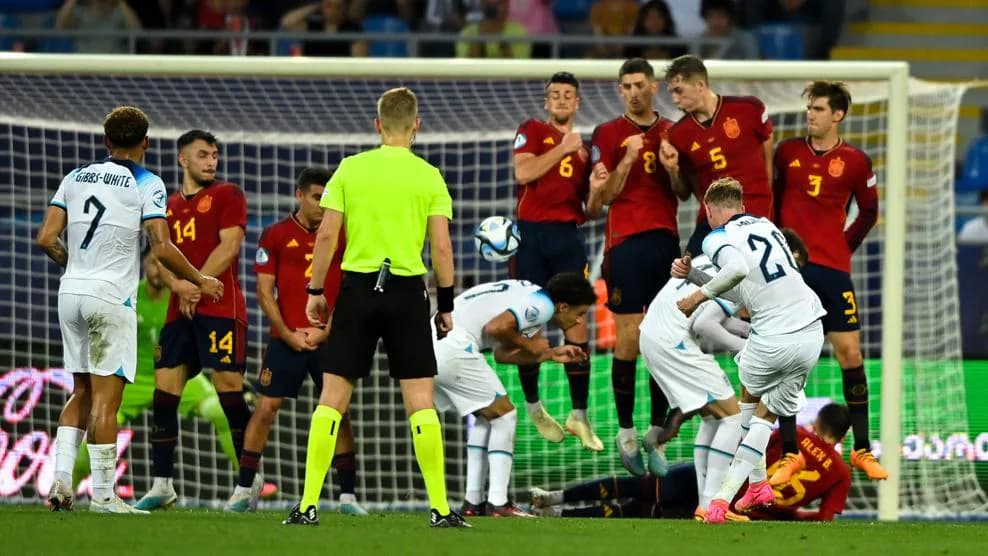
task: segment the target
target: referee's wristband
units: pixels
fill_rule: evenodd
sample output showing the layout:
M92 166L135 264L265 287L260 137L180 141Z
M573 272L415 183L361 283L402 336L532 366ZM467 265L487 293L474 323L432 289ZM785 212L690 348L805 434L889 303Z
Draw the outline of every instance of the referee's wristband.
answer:
M306 288L306 292L310 295L316 295L314 296L322 295L324 291L324 288L313 288L307 285Z
M454 286L449 286L447 287L437 287L437 310L441 313L449 313L453 311L454 305Z

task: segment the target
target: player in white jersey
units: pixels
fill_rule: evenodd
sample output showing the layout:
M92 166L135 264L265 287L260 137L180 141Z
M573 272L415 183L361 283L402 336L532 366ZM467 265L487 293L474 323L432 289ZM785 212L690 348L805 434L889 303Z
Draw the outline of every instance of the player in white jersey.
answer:
M650 304L640 327L640 349L650 373L667 397L671 408L688 418L698 412L703 417L694 442L694 464L696 471L698 502L695 517L702 519L711 500L721 485L742 436L741 413L733 386L713 356L701 349L700 338L714 351L738 352L743 348L750 326L744 321L733 316L737 309L734 303L718 298L702 303L690 317L686 317L676 306L679 299L700 288L684 279L670 279ZM701 271L708 271L714 268L707 258L701 255L692 260L693 267ZM730 513L729 518L740 521L748 518Z
M723 178L712 183L703 200L713 229L703 241L703 251L719 270L709 282L676 303L687 317L703 302L735 288L742 303L751 313L751 337L737 357L740 379L751 400L759 399L749 423L749 429L736 452L728 474L706 514L705 522L718 523L725 521L729 502L755 469L760 470L751 480L743 501L745 507L773 502L772 490L760 468L776 416L795 416L805 404L804 388L807 376L817 362L823 342L821 317L826 314L818 297L804 282L784 236L770 221L743 213L742 185L732 178ZM674 264L673 275L680 278L688 276L690 260L684 257Z
M447 336L434 342L438 371L435 381L435 405L441 411L454 410L462 417L473 414L476 419L467 439L467 485L462 515L531 516L513 505L507 495L512 463L517 413L503 385L482 352L491 349L497 362L508 364L532 364L550 360L565 363L584 361L588 356L579 347L569 344L552 349L542 333L544 325L551 322L564 331L581 323L590 307L596 302L596 296L590 283L580 273L560 273L550 279L544 288L523 280L508 280L478 285L460 294L454 299L453 329ZM485 500L483 487L489 466L489 489Z
M169 269L200 287L201 294L219 299L224 292L220 281L200 274L171 242L165 216L167 194L161 179L140 165L148 145L148 119L140 109L125 106L114 109L104 120L104 143L111 152L108 159L79 167L64 177L50 203L36 240L40 248L65 270L59 286L58 313L63 343L64 368L73 373L73 393L61 412L56 438L56 478L48 497L52 512L73 509L72 470L83 435L87 432L93 483L93 496L90 508L93 512L147 514L122 502L114 493L117 425L116 417L125 383L132 382L136 372L136 306L142 227L146 235L153 255ZM59 238L67 230L66 242Z

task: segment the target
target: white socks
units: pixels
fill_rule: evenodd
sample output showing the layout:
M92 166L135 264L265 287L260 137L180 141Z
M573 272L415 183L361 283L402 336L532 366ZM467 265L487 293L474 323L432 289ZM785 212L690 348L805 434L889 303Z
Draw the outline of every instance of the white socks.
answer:
M734 415L720 419L716 431L711 443L707 463L705 488L702 495L701 504L704 500L708 503L717 493L722 485L735 457L742 434L740 423L741 415Z
M699 507L706 509L710 501L705 499L703 495L708 462L708 457L710 445L718 428L718 421L712 416L703 416L695 437L693 453L697 485L697 491L699 498Z
M738 491L753 470L764 456L772 429L772 425L769 421L753 416L750 421L750 429L738 448L732 463L725 479L715 498L730 501Z
M528 415L532 415L544 411L541 401L538 401L533 403L526 402L525 407L526 405L526 411Z
M67 426L59 426L56 433L55 460L55 473L54 478L56 481L61 480L69 490L73 490L73 483L72 478L75 461L77 457L80 445L85 435L85 430Z
M477 416L475 422L468 435L467 444L466 494L465 499L469 504L480 504L484 502L484 486L486 481L488 457L488 446L491 429L491 424L485 417Z
M491 421L487 455L490 470L488 502L493 505L498 506L505 504L508 500L507 494L513 460L513 450L517 420L517 412L513 410Z
M115 444L90 444L88 448L90 457L90 464L92 473L93 500L104 502L111 499L114 495L116 448Z

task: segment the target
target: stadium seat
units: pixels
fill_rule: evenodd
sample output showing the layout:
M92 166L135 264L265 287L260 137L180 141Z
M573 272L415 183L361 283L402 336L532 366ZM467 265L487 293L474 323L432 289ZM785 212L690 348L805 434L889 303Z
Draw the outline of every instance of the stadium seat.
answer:
M75 42L72 38L56 37L47 37L40 40L38 44L38 51L45 53L70 53L75 52ZM53 15L44 20L43 27L47 29L54 29L55 25L55 16Z
M21 27L19 19L14 16L0 13L0 29L16 29ZM17 40L17 38L13 36L0 36L0 51L8 51L12 49Z
M802 33L797 26L786 24L767 24L758 27L755 31L760 52L763 59L778 60L800 60L805 58L805 41Z
M372 16L365 18L362 22L363 30L368 33L409 33L410 29L404 20L395 17L383 16ZM373 57L407 57L409 52L405 41L371 41L369 45L369 55Z
M553 3L553 12L558 22L586 21L589 17L590 12L593 2L592 0L555 0Z
M984 136L976 140L970 145L964 162L962 176L958 181L955 188L959 192L976 192L988 187L988 136Z

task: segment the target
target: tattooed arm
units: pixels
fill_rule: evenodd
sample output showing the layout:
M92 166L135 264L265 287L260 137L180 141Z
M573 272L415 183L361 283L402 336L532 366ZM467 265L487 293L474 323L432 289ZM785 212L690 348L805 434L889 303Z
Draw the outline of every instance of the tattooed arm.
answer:
M56 205L49 205L43 222L36 236L36 243L50 258L63 268L67 267L68 255L66 247L60 236L67 226L67 213L65 209Z

